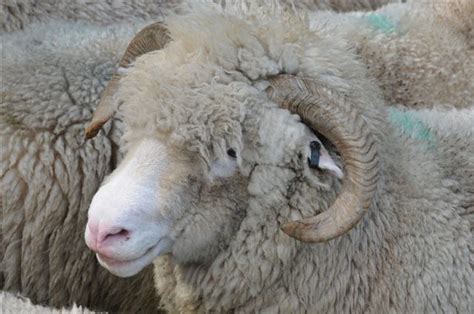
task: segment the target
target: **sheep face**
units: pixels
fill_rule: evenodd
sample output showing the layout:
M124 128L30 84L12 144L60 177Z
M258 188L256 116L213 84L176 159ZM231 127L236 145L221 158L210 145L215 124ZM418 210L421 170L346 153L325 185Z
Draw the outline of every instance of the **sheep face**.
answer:
M237 173L236 163L231 156L223 161L217 161L211 166L210 171L205 171L202 163L196 160L197 156L175 151L157 138L148 137L133 144L125 159L104 184L94 198L89 211L89 222L86 231L86 242L90 247L98 252L97 256L100 263L114 273L121 276L132 275L151 262L156 256L171 252L182 262L191 262L207 260L218 252L228 241L245 213L245 179Z
M267 219L274 228L272 232L288 241L288 237L278 229L279 223L315 212L315 204L298 204L300 189L316 189L313 193L315 203L319 200L334 197L334 193L323 196L341 172L316 135L295 116L268 100L263 91L243 82L227 83L228 76L221 77L214 75L212 82L173 89L173 85L167 85L160 100L156 102L155 91L150 90L148 100L142 87L131 93L135 80L125 79L120 95L123 102L120 111L128 128L124 137L127 151L125 159L104 183L93 199L89 212L89 220L85 236L88 246L95 251L101 264L118 276L129 276L136 273L158 256L170 253L178 264L202 264L212 262L240 233L250 232L241 228L243 220L263 222ZM311 169L311 158L317 153L319 169ZM291 213L289 207L299 206L299 211ZM319 147L317 152L311 151L316 141ZM330 202L324 200L321 207Z
M186 20L167 21L172 38L181 38L170 42L164 48L143 54L133 61L133 66L122 71L119 87L114 93L114 102L118 104L116 114L122 117L126 127L123 139L126 158L104 183L92 201L85 235L88 246L96 252L100 263L119 276L132 276L158 256L169 253L178 264L208 264L229 252L226 248L239 246L231 243L245 243L249 234L259 234L259 238L282 240L282 245L296 245L280 228L281 224L317 214L327 208L335 198L341 184L337 177L341 177L340 160L328 152L321 141L299 118L269 99L266 91L271 77L283 72L295 72L300 54L293 44L287 45L284 52L276 53L283 60L275 60L265 55L265 49L255 37L247 38L253 31L236 19L214 15L210 20L204 14L200 23L204 29L195 28L192 23L185 29ZM222 33L216 37L223 39L231 33L238 37L233 40L199 41L208 37L205 26ZM289 38L299 38L305 31L301 23ZM189 29L199 30L197 36L189 36ZM237 24L241 33L232 32ZM215 28L208 21L215 21ZM276 34L266 31L261 34Z

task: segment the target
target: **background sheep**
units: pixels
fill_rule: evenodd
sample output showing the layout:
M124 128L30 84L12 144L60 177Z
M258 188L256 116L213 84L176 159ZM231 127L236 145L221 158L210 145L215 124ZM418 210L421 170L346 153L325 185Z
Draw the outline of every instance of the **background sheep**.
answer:
M471 218L466 214L472 200L473 182L469 173L449 172L459 166L448 157L464 148L459 160L466 169L474 169L472 137L474 133L472 108L463 112L470 119L456 121L455 130L446 136L446 123L438 128L439 116L428 124L409 113L387 107L362 62L349 52L351 46L334 40L330 32L311 33L304 21L290 15L260 12L255 15L228 8L226 13L198 9L187 15L167 18L166 27L155 25L155 36L149 28L143 42L131 51L143 53L123 74L118 89L116 78L110 83L101 105L115 105L113 94L126 126L124 137L127 154L121 164L107 179L92 200L85 237L89 247L97 252L100 263L118 276L132 276L154 260L156 286L166 308L171 312L260 312L421 312L446 311L473 312L473 283ZM157 50L147 54L153 45Z
M2 313L7 314L31 313L38 314L68 314L93 313L81 307L74 306L69 309L62 309L58 310L37 305L33 305L30 300L27 299L20 296L4 292L0 292L0 301Z
M444 104L461 108L472 106L474 97L474 52L471 44L474 36L467 31L474 27L474 1L461 1L443 2L412 1L408 4L390 4L376 11L363 14L339 14L328 12L315 12L311 14L312 28L319 32L327 32L350 42L369 69L370 76L374 78L384 93L384 97L389 105L398 105L418 108Z

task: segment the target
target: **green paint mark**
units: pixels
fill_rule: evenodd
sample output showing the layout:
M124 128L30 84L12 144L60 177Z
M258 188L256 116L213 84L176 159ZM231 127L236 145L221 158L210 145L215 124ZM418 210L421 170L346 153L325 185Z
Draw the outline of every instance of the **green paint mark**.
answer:
M398 110L394 108L389 108L389 118L390 122L396 126L402 133L408 135L412 138L419 141L427 143L429 149L434 149L436 146L436 139L429 128L425 125L415 112L406 112Z
M365 16L369 24L373 27L378 30L380 30L385 33L392 33L395 31L395 27L394 23L390 20L390 18L382 14L370 13L366 15Z

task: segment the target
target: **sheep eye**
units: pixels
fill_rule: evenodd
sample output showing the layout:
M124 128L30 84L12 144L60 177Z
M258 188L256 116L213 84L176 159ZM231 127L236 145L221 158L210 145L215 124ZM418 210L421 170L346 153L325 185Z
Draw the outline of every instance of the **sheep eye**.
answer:
M320 143L316 141L313 141L310 143L311 155L308 159L308 161L310 168L319 168L320 154L321 145Z
M236 158L236 153L234 149L229 149L228 151L227 149L227 153L230 157L235 158Z

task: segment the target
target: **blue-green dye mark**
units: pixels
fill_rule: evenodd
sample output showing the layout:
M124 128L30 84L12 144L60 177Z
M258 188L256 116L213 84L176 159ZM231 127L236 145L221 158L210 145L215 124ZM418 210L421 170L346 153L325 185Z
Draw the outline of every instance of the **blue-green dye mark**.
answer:
M387 16L383 14L371 13L367 13L365 17L370 25L376 29L381 31L385 33L393 33L395 30L395 25L388 16Z
M419 114L412 112L406 112L398 110L394 108L389 108L389 119L391 123L401 131L401 133L405 134L416 140L423 142L427 144L429 149L434 149L436 146L436 138L428 127L423 123L421 119L417 115Z

